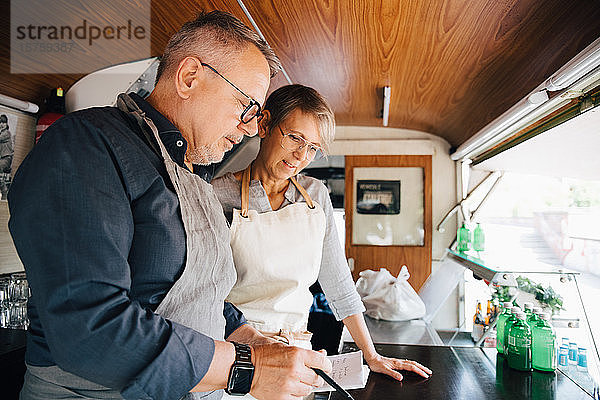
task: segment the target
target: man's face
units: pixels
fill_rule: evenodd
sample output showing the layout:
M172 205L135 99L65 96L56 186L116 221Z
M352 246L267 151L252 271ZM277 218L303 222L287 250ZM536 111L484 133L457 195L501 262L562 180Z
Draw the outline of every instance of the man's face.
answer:
M250 100L232 86L225 80L207 67L203 67L203 72L206 78L193 93L187 108L191 122L190 130L192 135L186 138L188 142L188 149L186 153L187 160L195 164L205 165L222 161L225 152L231 150L234 144L238 143L242 140L244 135L253 136L257 133L257 122L256 117L246 124L241 121L240 117ZM268 64L261 52L254 46L247 46L247 49L236 55L227 63L230 67L223 71L218 71L244 93L263 105L270 81L270 72Z
M8 127L8 123L6 122L0 122L0 130L4 130Z

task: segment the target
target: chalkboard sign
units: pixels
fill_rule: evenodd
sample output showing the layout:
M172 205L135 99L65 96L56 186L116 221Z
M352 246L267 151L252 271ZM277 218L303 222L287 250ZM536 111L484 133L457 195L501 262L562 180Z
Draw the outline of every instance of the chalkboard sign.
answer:
M400 181L396 180L357 180L357 213L362 214L367 214L390 215L400 213Z

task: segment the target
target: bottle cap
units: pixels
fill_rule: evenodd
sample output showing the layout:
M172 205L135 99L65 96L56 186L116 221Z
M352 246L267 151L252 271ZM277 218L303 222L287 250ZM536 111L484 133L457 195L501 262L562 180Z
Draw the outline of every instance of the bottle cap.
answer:
M569 346L577 346L576 342L569 342Z
M586 351L586 348L584 347L579 347L578 350L580 351L584 350L582 351Z
M531 310L533 306L533 303L529 302L525 302L524 304L523 302L523 308L526 310Z
M539 317L545 321L550 321L550 313L542 312L540 312L539 315Z
M504 308L510 308L512 307L512 303L510 302L504 302L503 305Z

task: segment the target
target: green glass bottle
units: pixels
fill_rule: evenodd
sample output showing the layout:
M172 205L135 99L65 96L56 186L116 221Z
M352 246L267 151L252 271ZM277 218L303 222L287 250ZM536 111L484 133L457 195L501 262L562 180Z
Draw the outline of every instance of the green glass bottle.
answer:
M496 327L497 331L497 345L496 347L499 354L504 354L504 338L505 324L507 319L511 314L511 310L512 302L503 302L503 309L497 319L497 323Z
M504 328L503 343L503 354L505 355L507 354L508 336L508 332L510 328L517 319L516 314L522 310L520 308L515 306L510 309L511 310L505 322Z
M517 314L517 320L513 323L508 332L507 359L509 367L516 370L525 371L530 371L532 367L531 350L531 330L525 321L526 317L525 313L522 312Z
M550 323L550 313L542 313L536 324L532 327L532 367L537 370L550 372L556 370L557 367L556 334Z
M464 222L457 232L457 251L462 252L468 251L471 247L471 232L468 228Z
M477 251L484 251L485 247L485 235L480 223L477 223L477 224L473 232L473 249Z
M533 327L540 321L540 317L537 314L541 312L541 308L537 307L533 307L531 314L527 316L526 321L531 330L532 328L533 331Z
M533 303L529 302L525 302L524 304L523 302L523 311L526 315L526 317L529 317L532 313Z

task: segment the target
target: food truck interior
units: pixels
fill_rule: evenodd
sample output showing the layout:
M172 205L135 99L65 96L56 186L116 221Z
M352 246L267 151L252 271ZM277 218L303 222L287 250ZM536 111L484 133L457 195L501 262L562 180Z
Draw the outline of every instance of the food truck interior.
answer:
M20 9L16 0L0 4L0 114L6 115L14 152L10 168L0 173L0 275L8 284L27 284L6 225L9 217L6 195L16 169L36 143L36 126L51 109L50 92L69 112L88 107L114 105L117 93L134 91L144 97L152 91L159 58L169 36L201 10L224 9L257 31L271 45L284 69L272 79L269 92L293 82L314 87L328 100L336 116L336 135L328 156L309 165L304 173L324 181L330 192L341 242L355 281L362 271L385 268L396 278L404 265L408 267L408 281L426 305L425 313L405 322L366 317L372 336L380 351L428 361L439 374L439 381L426 384L410 378L401 387L372 375L365 389L352 392L356 399L387 399L391 393L438 398L599 398L600 294L600 16L600 1L479 0L468 2L456 0L325 1L141 0L119 10L120 19L146 25L143 53L109 52L95 58L93 66L77 64L61 46L49 57L62 60L57 67L40 64L35 51L24 49L14 22ZM531 302L549 312L557 336L588 350L586 369L567 363L551 375L517 375L497 360L495 322L504 301ZM1 320L0 387L8 399L16 395L22 382L26 316L11 326L11 316ZM245 168L257 153L259 138L246 138L213 167L217 176ZM316 334L337 351L353 348L348 333L332 329L329 316L312 313ZM25 15L38 22L45 14L60 15L59 24L82 25L81 13L58 1L47 9L30 8ZM111 10L100 0L97 14L110 22Z

